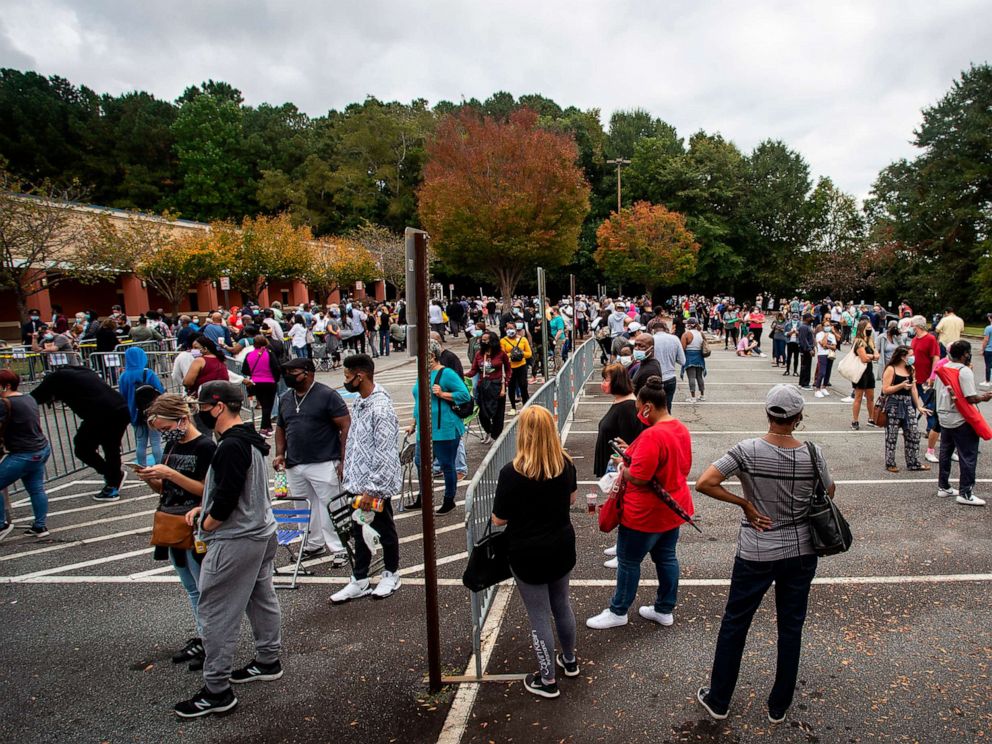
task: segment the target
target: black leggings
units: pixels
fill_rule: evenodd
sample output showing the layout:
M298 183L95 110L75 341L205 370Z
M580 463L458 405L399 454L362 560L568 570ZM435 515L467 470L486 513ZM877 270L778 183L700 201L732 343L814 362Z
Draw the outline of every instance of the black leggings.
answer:
M477 390L479 417L483 430L494 439L498 438L503 431L505 410L505 398L499 395L502 383L498 381L482 379L479 383Z
M732 344L734 349L736 349L739 338L739 329L736 325L727 327L727 332L725 336L725 349L728 349L728 339Z
M786 345L787 354L785 366L787 370L791 367L794 373L798 373L798 368L800 356L800 344L791 342Z
M273 382L258 382L253 385L253 391L261 409L261 416L260 429L265 430L271 429L271 413L273 408L277 387L277 383Z
M511 407L515 409L516 407L518 388L520 393L520 398L521 404L525 404L529 399L527 368L526 363L520 366L512 369L510 381L508 388L508 393L510 400Z
M118 488L123 477L122 467L121 444L125 432L130 422L130 414L126 407L111 412L99 420L88 419L81 422L73 439L75 456L102 476L107 486ZM98 448L102 449L103 457L97 452Z

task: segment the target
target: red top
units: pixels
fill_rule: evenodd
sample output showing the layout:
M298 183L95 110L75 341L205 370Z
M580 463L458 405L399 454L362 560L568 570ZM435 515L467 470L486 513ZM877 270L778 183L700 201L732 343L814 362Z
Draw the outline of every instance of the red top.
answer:
M509 386L512 372L509 359L501 349L488 356L488 367L486 355L477 351L470 370L466 376L471 378L478 374L484 379L497 382L505 378L505 385Z
M203 354L204 366L200 371L195 383L196 390L207 382L216 380L225 381L229 381L228 369L225 363L220 361L217 357L211 354Z
M940 352L938 343L935 337L928 332L927 335L922 337L914 337L911 342L911 347L916 360L914 366L916 377L916 382L921 384L927 382L931 375L933 365L932 358L935 356L939 357Z
M673 419L655 424L641 433L630 445L627 451L631 458L630 474L641 480L656 479L691 517L695 511L687 479L692 461L691 439L689 432L682 422ZM685 523L647 486L639 486L627 481L624 497L621 523L628 528L644 532L666 532Z

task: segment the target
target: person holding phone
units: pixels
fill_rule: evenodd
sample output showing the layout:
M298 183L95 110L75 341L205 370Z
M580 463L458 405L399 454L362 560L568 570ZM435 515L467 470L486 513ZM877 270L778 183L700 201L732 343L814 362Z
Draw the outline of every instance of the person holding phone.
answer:
M887 417L885 431L885 465L887 470L894 473L899 471L895 461L895 454L899 430L903 431L906 464L907 470L914 471L930 470L930 465L919 463L919 445L920 435L917 425L918 414L925 416L932 414L922 403L917 388L913 381L915 359L909 347L901 346L894 349L889 363L884 370L882 380L882 392L886 397L884 408Z

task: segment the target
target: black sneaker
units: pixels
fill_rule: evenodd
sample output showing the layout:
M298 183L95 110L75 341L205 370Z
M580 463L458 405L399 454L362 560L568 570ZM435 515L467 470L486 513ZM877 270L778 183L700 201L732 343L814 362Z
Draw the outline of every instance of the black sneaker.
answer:
M49 531L46 526L41 527L31 526L24 531L23 535L33 536L39 538L45 537L49 535Z
M213 694L204 686L196 695L189 699L178 703L174 707L174 711L180 718L194 718L214 714L224 713L231 710L237 705L238 701L230 687L221 693Z
M115 502L120 500L119 489L108 486L105 486L100 492L92 496L92 500L100 502Z
M455 503L453 501L449 502L443 502L441 506L436 510L435 515L443 515L453 511L456 507Z
M721 711L711 706L707 699L710 689L707 687L701 687L697 692L697 700L712 718L716 720L723 720L727 718L728 714L727 710Z
M0 524L0 540L1 540L12 532L15 526L10 522L4 522Z
M187 667L189 671L194 672L202 671L204 664L204 658L203 657L192 660Z
M257 681L271 681L279 679L283 676L283 671L279 659L270 664L263 664L254 659L251 663L241 669L235 670L231 675L230 679L231 683L239 684Z
M579 668L577 660L577 657L570 662L565 662L563 654L556 654L556 663L563 671L566 677L575 677L579 675Z
M860 426L859 422L855 421L851 423L851 429L854 431L858 431L860 430Z
M332 557L331 564L331 568L335 568L343 566L348 563L348 556L346 551L345 551L335 553Z
M322 546L312 549L302 549L302 560L306 561L321 557L328 553L326 546Z
M548 684L544 683L539 672L536 672L532 674L528 674L524 680L524 685L528 692L541 697L548 698L556 698L560 696L560 691L556 683Z
M195 637L188 640L184 648L172 656L171 661L175 664L189 662L195 659L200 659L204 658L204 649L200 638Z
M421 497L422 496L418 495L415 501L411 504L405 507L408 510L418 510L422 508L422 502Z
M768 713L768 719L770 723L777 724L784 722L786 715L785 711L780 712L776 712L769 710Z

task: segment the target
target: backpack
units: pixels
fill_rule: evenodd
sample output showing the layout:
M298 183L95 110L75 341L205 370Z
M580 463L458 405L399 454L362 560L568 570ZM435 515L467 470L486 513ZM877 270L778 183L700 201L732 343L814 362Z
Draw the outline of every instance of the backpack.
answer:
M149 370L145 369L142 376L142 384L136 387L134 393L134 399L138 417L138 423L142 424L146 423L146 411L150 404L161 394L159 390L147 382L147 374Z
M459 405L449 402L451 409L459 418L464 419L469 418L474 412L474 400L470 397L469 401ZM439 384L440 377L443 373L443 370L440 370L434 379L433 384ZM442 400L438 397L438 422L440 426L441 412L440 405Z
M510 361L516 363L524 360L524 352L519 348L520 346L521 340L517 340L516 344L513 347L509 355Z

